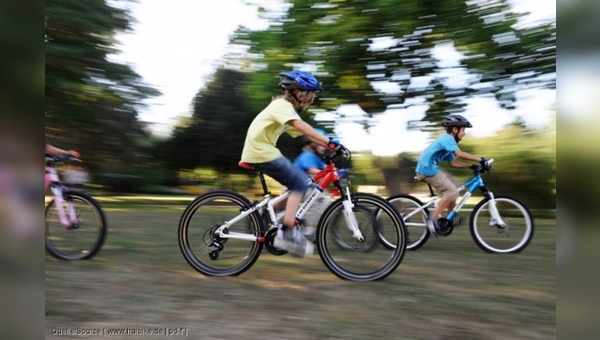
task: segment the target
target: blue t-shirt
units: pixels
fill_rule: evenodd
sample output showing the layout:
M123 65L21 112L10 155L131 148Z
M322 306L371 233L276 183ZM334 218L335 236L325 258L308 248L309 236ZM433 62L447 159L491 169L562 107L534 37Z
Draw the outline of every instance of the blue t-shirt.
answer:
M327 164L318 156L308 151L303 151L294 161L294 165L298 167L304 171L304 172L308 172L308 169L311 168L323 169Z
M444 134L437 139L430 145L426 148L420 156L416 169L416 173L428 177L437 175L440 171L439 166L439 161L451 161L455 159L454 151L460 150L453 136L449 134Z

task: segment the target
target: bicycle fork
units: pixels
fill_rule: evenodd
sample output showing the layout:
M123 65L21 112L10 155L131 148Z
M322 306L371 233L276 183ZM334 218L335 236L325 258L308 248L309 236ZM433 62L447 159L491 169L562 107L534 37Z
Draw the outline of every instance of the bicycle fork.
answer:
M365 239L359 227L355 216L353 210L354 205L351 200L350 189L346 186L346 192L344 196L343 205L343 214L346 225L349 231L352 232L353 237L360 242L364 242ZM296 222L298 222L315 201L318 196L322 194L323 189L317 186L309 196L305 202L300 208L296 216Z
M343 209L344 217L348 230L352 232L354 238L360 242L364 242L365 238L360 229L357 221L353 211L354 204L352 203L349 188L346 187L346 193L345 198L343 201Z
M490 226L497 226L501 228L506 228L507 226L506 222L504 222L500 215L496 206L496 202L493 193L488 191L487 194L489 198L489 209L491 216L489 223Z
M63 195L64 191L60 184L56 184L51 186L51 190L54 197L55 203L56 208L59 219L61 223L65 228L70 229L76 228L78 225L77 217L73 202L68 200L65 200ZM65 202L67 206L65 212Z

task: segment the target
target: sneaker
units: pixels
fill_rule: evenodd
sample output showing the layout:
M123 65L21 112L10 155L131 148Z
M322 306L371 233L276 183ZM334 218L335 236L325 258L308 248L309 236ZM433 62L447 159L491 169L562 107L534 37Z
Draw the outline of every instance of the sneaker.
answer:
M437 238L437 231L439 228L437 221L432 218L428 218L427 221L427 226L430 232L430 234L436 238Z
M314 244L315 242L316 244L316 228L311 226L303 226L302 228L302 232L305 237L311 242Z
M314 248L313 243L308 240L298 228L280 228L277 232L273 242L273 246L282 250L285 250L294 255L301 257L307 257L312 256Z

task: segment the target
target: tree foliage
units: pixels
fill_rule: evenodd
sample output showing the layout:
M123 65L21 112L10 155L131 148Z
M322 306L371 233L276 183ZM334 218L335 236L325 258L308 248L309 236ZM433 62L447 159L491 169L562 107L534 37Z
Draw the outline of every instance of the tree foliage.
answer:
M241 58L251 58L250 62L231 62L255 70L246 92L251 94L261 90L266 78L281 70L297 67L312 71L324 81L326 92L317 105L325 110L333 110L343 104L357 104L370 115L384 111L388 108L411 105L411 99L421 98L428 101L429 109L423 121L437 121L442 115L462 111L464 99L479 95L494 95L504 108L512 108L515 99L514 93L526 86L541 86L554 88L556 28L552 23L530 27L517 26L518 17L504 0L469 2L462 0L448 0L443 3L431 0L408 0L400 2L391 0L352 0L340 1L290 0L288 12L275 19L271 18L271 26L266 31L251 31L241 28L232 39L233 43L248 47L248 53ZM434 48L441 44L450 44L465 56L455 68L465 70L470 76L463 86L450 85L442 72L444 68L433 54ZM424 86L415 79L425 79Z
M46 0L45 5L45 34L46 100L45 116L46 124L46 136L51 142L66 148L77 148L92 167L98 169L117 171L126 171L138 162L123 162L124 158L129 161L138 160L142 157L142 149L137 141L147 137L147 132L137 116L140 103L146 98L158 95L159 92L143 84L141 77L128 66L110 60L109 56L117 52L115 34L129 29L131 20L126 11L109 5L105 0Z
M236 170L245 138L246 131L253 117L247 107L247 103L239 90L247 75L243 73L220 68L209 83L195 95L192 103L193 115L184 125L176 127L172 134L172 138L159 148L163 151L161 158L172 169L193 169L197 167L208 167L226 171Z

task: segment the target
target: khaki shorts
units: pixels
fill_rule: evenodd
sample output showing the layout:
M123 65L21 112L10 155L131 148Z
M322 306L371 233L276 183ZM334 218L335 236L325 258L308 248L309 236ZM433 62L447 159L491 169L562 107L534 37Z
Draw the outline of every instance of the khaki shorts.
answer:
M456 201L459 195L458 186L456 180L451 176L442 171L440 171L436 176L426 177L420 174L417 174L417 178L424 181L429 184L444 197Z

